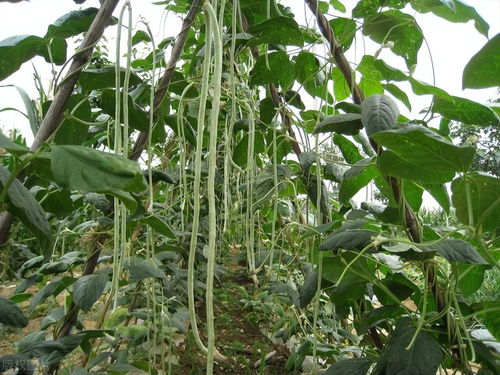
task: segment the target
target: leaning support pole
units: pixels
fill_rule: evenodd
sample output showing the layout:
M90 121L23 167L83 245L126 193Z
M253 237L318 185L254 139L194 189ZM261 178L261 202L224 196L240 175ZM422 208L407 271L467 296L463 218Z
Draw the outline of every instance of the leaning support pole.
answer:
M105 28L110 22L114 10L119 2L119 0L106 0L101 7L90 27L80 47L74 56L73 61L67 74L61 83L53 101L40 127L30 148L32 151L36 151L39 147L53 135L58 128L62 120L64 110L79 77L81 71L88 62L92 54L93 48L98 41L102 36ZM0 213L0 245L2 245L7 241L10 228L13 220L13 216L7 212Z
M363 93L356 83L353 76L351 67L346 58L339 43L334 34L325 16L319 11L318 7L317 0L304 0L316 18L323 37L327 40L331 53L335 59L335 63L342 73L353 94L353 99L356 104L361 104L364 99ZM415 214L411 208L403 198L403 194L400 185L396 179L391 177L386 177L396 201L402 202L405 216L405 225L409 236L413 242L422 242L419 222ZM439 311L441 312L446 308L445 303L445 296L442 290L437 283L436 271L434 266L430 263L423 263L423 270L426 274L429 289L432 290ZM372 140L370 141L379 155L383 149ZM455 324L450 319L448 323L452 332L455 332Z
M184 47L188 32L192 25L196 16L200 9L201 0L194 0L185 18L184 18L181 30L178 35L168 62L167 68L156 89L153 104L153 111L156 112L160 106L167 92L176 66L179 60ZM148 136L148 132L140 132L129 158L133 160L138 160L147 143Z

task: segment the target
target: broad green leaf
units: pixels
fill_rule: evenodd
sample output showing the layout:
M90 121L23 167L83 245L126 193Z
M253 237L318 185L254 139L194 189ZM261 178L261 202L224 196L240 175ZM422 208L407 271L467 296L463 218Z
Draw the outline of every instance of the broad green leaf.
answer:
M391 49L394 53L404 58L409 69L417 63L417 55L423 41L423 36L422 31L413 17L397 10L390 10L385 12L377 13L370 17L364 22L362 31L364 35L368 35L372 39L378 43L382 44L390 41L394 43Z
M24 292L30 287L38 283L43 278L42 274L34 273L29 276L25 278L16 286L15 293L20 293Z
M106 193L120 196L122 192L138 192L147 189L147 185L142 172L137 163L120 156L96 150L82 146L68 146L52 146L52 158L51 167L56 183L62 187L72 190L79 190L87 192Z
M366 280L360 280L359 274L365 276L367 280L370 280L374 277L375 269L375 262L364 257L360 257L354 262L352 264L349 269L345 272L346 266L347 264L351 263L358 254L353 252L344 253L338 256L334 256L326 254L322 257L323 267L323 272L322 277L330 282L337 284L341 275L344 273L344 277L341 281L340 285L347 285L360 282L366 285Z
M319 275L317 271L313 271L308 274L305 278L304 283L300 286L299 291L299 308L303 308L307 307L314 297L316 293L318 284L318 277Z
M93 90L96 90L106 88L114 88L116 84L115 81L116 77L114 65L109 67L105 67L98 69L88 69L80 73L78 81L84 92L88 93ZM131 72L130 79L130 85L137 85L142 82L141 78L133 72ZM125 68L120 68L120 81L123 86L125 78Z
M189 87L184 93L184 91L189 84L188 79L180 72L176 70L173 72L169 87L168 88L169 91L176 94L180 96L184 94L184 98L195 98L199 96L197 89L193 86ZM149 93L149 86L148 91Z
M307 51L301 51L294 60L295 61L294 68L294 73L298 82L302 84L305 90L312 96L324 97L325 93L325 78L318 58L313 54Z
M392 245L382 244L383 249L406 260L416 260L421 261L433 258L436 252L421 248L417 248L410 245L402 244L398 244Z
M367 375L370 368L374 361L374 359L368 358L354 358L350 359L343 360L329 367L323 374L326 375Z
M466 5L462 0L454 0L455 9L451 8L441 0L413 0L409 2L415 10L422 13L426 13L430 12L451 22L460 23L465 23L471 20L473 20L477 30L485 36L488 37L489 25L477 12L472 6Z
M362 91L367 99L373 95L378 95L383 94L384 90L382 83L383 77L378 70L373 68L372 62L373 58L372 56L364 55L356 70L362 73L362 78L360 81L359 86Z
M477 172L459 177L453 181L451 186L452 194L452 202L455 208L456 216L458 220L466 225L475 225L482 224L482 231L494 231L500 227L500 223L498 219L500 216L500 179L492 176ZM470 203L473 222L469 223L468 198L466 183L470 186Z
M98 8L88 8L83 10L70 12L57 19L53 24L49 25L44 39L61 38L68 38L79 34L88 31L91 24L98 11Z
M159 233L169 238L176 239L177 237L176 233L175 232L168 223L164 221L158 217L153 215L142 218L140 221L143 222L148 225L154 230L158 233Z
M456 172L466 171L471 165L474 153L474 148L456 146L449 141L426 127L415 125L407 125L371 135L373 139L379 144L388 148L378 159L378 165L382 174L411 180L424 183L435 184L447 182L453 178Z
M376 95L380 95L384 93L384 88L382 84L379 79L374 79L373 77L369 76L363 75L358 86L359 86L360 90L368 96Z
M343 74L339 68L335 66L332 71L332 78L334 86L334 94L337 101L341 101L347 99L351 94L351 90Z
M129 126L137 130L144 132L149 132L149 117L146 111L145 111L136 104L135 104L131 95L128 95ZM103 112L113 117L115 116L115 91L110 89L101 90L101 99L99 105ZM121 122L123 125L124 117L125 116L121 116Z
M34 234L37 239L38 243L44 254L48 251L51 241L52 234L50 226L47 220L46 215L39 203L27 188L18 180L14 179L6 196L6 201L8 205L8 211L17 218ZM0 166L0 188L3 189L10 175L6 167Z
M296 56L295 61L294 70L296 78L299 83L303 83L309 80L313 80L316 74L320 68L320 64L318 58L313 54L307 51L302 51Z
M241 140L236 146L233 151L233 161L239 166L244 168L247 164L248 152L248 143L249 139L246 133ZM254 146L254 150L255 156L261 153L265 152L265 143L263 135L259 132L260 133L255 133Z
M38 55L44 57L46 61L51 62L48 49L50 47L52 55L52 61L60 66L66 59L66 42L60 39L56 39L51 43L37 36L31 35L16 35L0 41L0 81L4 79L19 69L23 63L28 61Z
M419 211L422 204L422 200L423 188L412 182L408 181L403 184L403 188L406 201L415 212Z
M498 126L500 121L498 115L489 107L467 99L453 96L450 100L435 96L432 111L440 114L448 119L458 121L465 124L484 126Z
M342 134L350 135L354 135L358 133L363 127L360 114L353 114L349 113L345 114L341 114L330 116L325 119L315 126L313 133L314 134L329 132L334 132Z
M160 182L162 181L169 184L175 184L176 182L175 178L169 174L165 172L160 170L154 169L155 170L151 170L151 175L153 184L154 183ZM149 173L146 169L143 173L147 180L148 179Z
M336 10L340 12L345 13L346 11L346 9L342 2L338 0L330 0L329 2L334 8Z
M283 98L286 102L286 103L295 107L300 110L305 110L305 106L301 98L300 94L296 91L292 90L287 91L283 93Z
M66 355L78 347L85 336L83 333L73 335L69 335L57 340L47 340L36 343L26 349L26 354L35 357L39 359L40 365L45 366L58 363L67 356Z
M441 256L448 260L461 263L474 264L488 264L479 254L476 249L472 247L470 243L460 239L453 238L449 238L441 241L434 245L425 247L423 250L428 251L434 251Z
M271 124L271 123L275 116L277 112L277 110L274 105L272 98L268 97L267 97L259 101L259 117L261 121L265 124Z
M283 88L288 86L294 81L294 69L293 65L290 61L286 52L280 51L271 53L268 55L264 55L259 57L250 73L250 85L256 85L279 84Z
M0 149L3 149L15 155L20 155L31 152L28 148L22 145L15 143L6 136L0 131Z
M417 334L416 339L410 349L406 350L417 330L412 326L409 318L405 318L398 321L394 330L384 350L377 366L377 374L392 375L412 374L413 375L426 375L435 374L442 360L443 356L440 346L432 336L422 330Z
M456 7L454 1L452 0L439 0L442 4L446 5L449 9L455 12L456 11Z
M347 51L353 42L357 27L355 21L349 18L340 17L336 17L329 21L329 23L333 32L343 51Z
M372 15L378 11L380 7L380 1L376 0L377 1L367 0L360 0L356 5L352 11L352 16L356 18L363 18Z
M322 121L326 116L321 112L317 110L313 110L309 110L301 111L300 114L302 121L301 123L303 128L305 129L307 133L312 133L318 121Z
M40 268L38 272L45 275L52 274L57 274L65 272L69 269L69 265L67 263L61 262L50 262L43 264Z
M132 38L132 44L133 46L141 42L150 42L151 40L151 39L148 33L142 30L137 30L139 31L136 31Z
M53 279L50 283L47 284L35 294L31 301L29 306L28 311L32 311L33 309L47 298L52 295L56 296L59 293L70 285L76 280L70 277L58 277Z
M125 337L131 346L134 347L139 345L143 342L147 340L148 334L148 328L143 324L131 324L131 325L120 327L118 331L121 336ZM146 375L147 373L139 370L133 366L126 363L116 363L108 367L111 372L118 371L122 374L129 374Z
M384 80L389 81L387 82L394 81L406 81L408 78L407 74L403 73L402 71L391 66L387 64L384 60L376 59L372 56L366 56L366 54L363 58L364 63L368 65L371 63L374 68L377 69L382 76Z
M476 89L500 86L500 34L497 34L484 45L470 60L465 67L463 73L463 89L468 88L472 88Z
M18 341L15 343L18 353L22 353L28 348L32 345L45 340L47 333L46 331L35 331L28 334L22 338Z
M106 315L103 326L104 328L111 329L117 328L120 324L126 320L129 315L129 313L128 308L124 307L120 307Z
M256 40L249 42L253 45L260 44L277 44L286 46L291 45L302 47L304 43L303 37L297 22L292 18L283 16L281 17L274 17L253 25L248 28L247 32L256 38Z
M411 111L412 107L409 99L406 93L397 86L393 84L384 84L384 89L392 95L399 100Z
M46 62L51 63L58 65L62 65L66 62L67 58L67 48L68 46L66 40L62 38L53 38L55 39L45 40L45 45L40 47L38 54L44 58ZM50 53L48 52L50 48Z
M432 95L442 98L446 100L451 100L452 97L445 91L439 88L434 86L418 80L411 77L409 77L408 80L409 81L413 91L417 95Z
M386 206L376 203L370 202L361 202L361 209L366 210L375 216L376 219L386 223L400 224L401 222L400 210L396 207Z
M374 68L378 70L385 81L408 81L412 87L412 91L417 95L433 95L447 99L452 98L447 92L439 88L416 79L389 65L384 60L375 59L371 56L363 56L363 62L368 68L370 61Z
M279 194L280 193L286 190L288 186L287 180L291 177L291 173L288 167L284 165L280 164L275 166L271 164L265 167L258 175L255 182L255 186L254 190L255 198L254 202L260 202L258 203L263 204L268 200L272 198L273 194L271 194L277 190ZM279 185L275 186L274 181L274 171L276 167L278 180L278 184Z
M391 8L398 9L404 8L408 0L359 0L352 12L354 17L359 18L364 18L372 15L378 12L381 7L387 7Z
M417 286L414 284L400 272L392 274L388 274L386 277L375 284L373 289L375 294L382 305L390 305L396 303L393 297L396 297L397 301L402 301L407 299L415 292L419 290ZM391 294L387 293L387 289Z
M56 324L57 323L64 317L65 313L64 308L58 307L48 311L45 316L40 323L40 330L44 330L51 326Z
M75 119L66 117L62 122L57 129L54 138L54 142L59 145L80 145L86 140L89 132L89 127ZM67 110L70 113L74 111L73 116L80 120L87 122L91 122L92 118L91 107L86 95L80 94L75 94L68 99ZM50 103L43 103L47 108Z
M23 63L30 60L37 55L39 50L45 46L43 39L32 35L19 35L10 37L1 41L0 42L0 81L17 71Z
M463 264L459 264L458 267L459 274L458 287L460 291L462 296L467 297L471 296L474 293L482 286L484 279L485 267L478 265Z
M24 273L28 270L38 267L42 265L44 261L44 256L40 255L41 256L34 257L23 263L20 269L19 270L20 275L24 278L25 277Z
M329 250L335 252L340 249L349 250L361 250L372 242L372 238L379 234L375 231L363 229L353 229L351 230L346 230L339 233L335 233L327 238L324 242L319 245L318 250Z
M196 126L196 119L187 115L180 123L177 115L170 115L163 117L165 124L169 127L180 137L182 136L180 127L182 126L183 138L192 145L196 147L196 133L194 129ZM162 141L166 137L162 136Z
M450 199L446 185L442 184L424 184L423 187L436 201L443 208L446 213L449 213L451 203Z
M130 273L130 277L134 280L142 280L148 278L156 278L160 279L165 278L165 274L159 267L152 259L132 258L130 262L126 262L125 267Z
M373 310L364 313L361 318L357 323L357 330L358 334L364 333L370 328L377 325L381 322L390 319L394 319L399 317L405 313L405 310L399 305L393 305L382 306Z
M339 190L339 201L343 204L348 204L350 199L363 187L369 184L378 173L376 167L372 164L372 159L363 159L345 172Z
M39 199L41 203L42 208L47 212L51 213L62 219L67 216L70 216L73 211L74 207L74 202L71 196L71 191L64 189L57 189L55 186L53 189L44 191L43 193L39 195Z
M335 145L339 148L346 162L350 164L354 164L363 159L358 148L357 148L355 144L345 137L337 133L333 135L333 141Z
M373 134L393 128L399 115L399 110L395 102L389 97L385 95L373 95L366 99L365 99L361 105L361 121L366 131L367 135L371 137Z
M336 182L336 183L340 183L347 168L343 166L333 162L326 162L324 168L323 179L324 179Z
M96 301L97 301L102 294L106 286L108 279L108 277L104 274L97 273L99 274L93 274L81 276L73 285L73 300L76 305L84 311L88 312Z
M0 296L0 323L10 326L20 328L26 327L29 321L23 314L17 305L13 302L6 298Z
M378 168L383 175L406 179L422 183L442 183L447 182L453 179L455 172L447 168L442 168L435 172L426 167L415 162L410 162L400 157L395 153L389 150L385 150L377 159L377 164Z

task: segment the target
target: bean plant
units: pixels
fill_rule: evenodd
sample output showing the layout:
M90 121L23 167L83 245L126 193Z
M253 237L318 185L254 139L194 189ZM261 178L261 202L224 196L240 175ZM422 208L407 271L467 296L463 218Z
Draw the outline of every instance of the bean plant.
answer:
M423 12L456 23L472 22L485 41L463 70L463 87L475 90L500 86L500 35L489 36L489 26L473 7L459 0L361 0L357 2L304 0L303 15L297 15L279 0L191 0L144 2L184 21L176 37L157 41L147 22L132 23L135 10L128 1L104 0L98 10L75 0L75 10L54 20L44 36L16 35L0 41L0 81L37 56L43 57L54 73L49 83L34 74L38 95L32 98L18 86L34 141L28 146L22 132L0 133L1 277L16 280L13 294L0 298L0 326L21 331L35 316L43 316L39 325L13 345L11 354L0 357L0 372L16 368L18 374L32 374L37 363L47 374L127 373L140 370L154 374L176 374L172 358L175 334L189 334L206 361L206 374L214 374L214 364L232 361L215 328L214 290L222 286L216 281L231 272L231 263L241 264L256 293L240 300L250 310L269 317L270 337L285 344L294 340L284 371L300 371L306 357L312 358L311 373L365 375L498 374L500 359L489 344L476 334L479 327L500 340L500 304L490 295L477 295L486 273L499 271L500 181L497 176L476 170L478 149L454 140L449 131L472 126L490 131L499 126L499 107L452 95L413 76L426 37L414 17ZM440 208L439 220L425 220L424 194L432 196ZM416 115L410 115L415 95L425 95L430 104ZM354 54L357 42L378 46L374 53ZM116 56L108 55L110 40L116 41ZM206 316L197 315L199 300L205 306ZM105 28L116 34L113 39L102 37ZM94 321L93 329L84 328L88 319ZM362 203L358 192L368 191ZM68 49L70 40L80 47ZM401 62L397 69L388 60Z

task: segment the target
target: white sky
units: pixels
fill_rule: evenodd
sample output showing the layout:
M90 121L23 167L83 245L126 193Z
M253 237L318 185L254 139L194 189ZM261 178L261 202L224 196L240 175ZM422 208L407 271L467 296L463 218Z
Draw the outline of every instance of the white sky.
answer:
M408 7L405 11L415 16L428 41L434 62L436 85L446 90L453 95L467 97L482 103L496 97L496 89L462 91L461 86L462 71L468 61L486 42L486 38L476 31L472 22L465 24L453 24L430 14L420 15ZM48 25L64 14L79 7L71 0L32 0L14 4L0 2L0 40L14 35L31 34L41 36L45 34ZM158 42L167 37L176 35L180 28L180 19L177 15L164 12L161 6L153 5L151 0L131 0L136 27L142 27L137 21L140 15L150 22L150 26ZM490 38L500 32L500 0L477 0L472 3L480 14L490 25ZM1 82L0 85L12 84L20 86L32 96L36 96L31 63L25 63L21 70ZM417 69L414 74L416 78L432 84L432 71L428 52L424 45L421 49ZM29 128L27 121L22 115L11 112L0 112L0 127L7 129L14 127L25 130ZM0 108L12 107L24 110L22 102L14 88L0 88ZM354 63L359 62L364 53L373 54L379 47L365 37L363 41L358 37L356 50L349 53L348 58ZM292 8L297 17L298 22L304 24L304 2L297 0L286 0L281 2ZM412 115L418 116L418 111L430 103L430 96L413 97L408 87L407 91L414 108ZM402 58L395 56L388 50L384 50L380 56L390 64L405 71L405 66ZM50 66L39 56L33 60L40 74L47 81L50 77ZM113 43L116 27L110 27L106 33L110 47L110 57L113 58ZM99 0L87 0L84 7L99 6ZM351 8L357 1L345 0L346 7ZM308 10L307 18L311 26L313 18ZM32 138L28 129L27 133L28 141ZM123 0L115 13L119 12ZM401 104L403 115L405 110Z
M427 39L434 63L436 86L441 87L453 95L465 97L480 102L485 102L498 96L495 89L479 90L462 90L462 71L468 61L488 40L474 28L472 21L466 24L454 24L430 14L420 15L408 6L404 11L415 16ZM47 26L61 16L80 7L71 0L33 0L14 4L0 2L0 40L16 35L29 34L43 36L47 30ZM153 5L151 0L131 0L136 27L144 28L138 23L139 15L144 17L149 22L157 43L167 37L176 36L180 28L181 20L177 15L165 12L161 6ZM477 0L470 3L490 25L490 38L500 32L500 0ZM29 62L24 64L20 70L0 83L0 85L13 84L24 88L34 99L37 95L34 84L32 64ZM31 143L32 137L27 118L12 111L0 112L0 126L4 131L14 128L20 129ZM419 54L417 69L414 74L415 78L432 84L433 78L428 49L424 45ZM379 47L366 38L356 40L356 49L348 54L350 61L355 64L359 62L364 54L373 54ZM0 108L12 107L25 111L22 101L14 88L0 88ZM413 106L412 116L418 119L418 111L430 104L431 96L414 96L408 86L406 91ZM280 2L291 7L299 23L305 24L304 12L305 6L302 0L286 0ZM406 71L405 65L402 59L385 49L379 56L391 65ZM44 80L50 80L50 66L41 58L37 56L33 61ZM113 42L117 27L109 27L106 34L110 47L110 59L114 56ZM81 7L99 6L99 0L88 0ZM307 20L310 26L314 26L314 19L307 8ZM344 3L350 10L358 1L344 0ZM115 13L116 17L124 1L121 1ZM400 108L403 114L408 115L401 103ZM351 15L349 10L346 16Z

